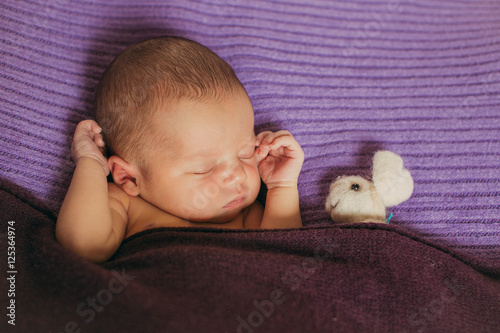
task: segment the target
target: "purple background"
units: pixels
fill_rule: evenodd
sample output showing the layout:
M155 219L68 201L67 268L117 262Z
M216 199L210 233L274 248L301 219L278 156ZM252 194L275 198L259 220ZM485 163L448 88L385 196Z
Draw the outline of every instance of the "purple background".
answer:
M379 149L388 149L402 156L415 181L415 192L409 200L388 210L394 214L391 222L441 244L485 258L500 259L500 19L500 3L496 1L298 1L189 0L103 1L33 1L7 0L0 3L0 173L1 188L46 213L56 216L71 178L73 167L69 151L73 130L79 121L92 116L93 89L106 66L128 44L154 36L173 34L193 39L211 48L231 64L250 95L255 110L257 130L286 129L292 132L305 151L306 158L300 179L301 206L305 225L332 223L323 209L330 182L343 173L369 175L372 155Z

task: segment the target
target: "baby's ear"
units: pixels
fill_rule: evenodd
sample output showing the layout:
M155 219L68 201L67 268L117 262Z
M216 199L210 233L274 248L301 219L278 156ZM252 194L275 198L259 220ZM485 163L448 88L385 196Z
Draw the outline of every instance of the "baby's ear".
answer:
M108 165L113 178L114 183L130 196L138 196L139 194L138 177L140 174L139 170L125 161L121 158L115 155L108 157Z
M405 167L404 169L403 161L400 156L389 151L380 151L375 154L373 162L373 183L383 202L386 207L394 206L408 199L411 195L413 191L414 185L412 177L409 171Z

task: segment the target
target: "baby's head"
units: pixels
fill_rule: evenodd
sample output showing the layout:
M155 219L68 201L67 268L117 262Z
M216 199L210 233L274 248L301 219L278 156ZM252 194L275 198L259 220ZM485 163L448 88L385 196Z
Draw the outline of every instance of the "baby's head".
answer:
M161 37L133 45L117 57L103 75L96 96L96 118L101 127L110 156L108 160L114 181L129 195L141 197L161 209L179 217L194 221L224 222L230 219L254 201L260 186L260 179L254 154L255 141L253 109L246 92L230 66L209 49L195 42L175 37Z
M106 70L98 86L96 96L96 119L102 128L108 151L138 165L142 171L147 172L147 162L154 153L154 144L158 142L158 135L150 135L152 130L161 130L152 125L156 115L160 113L172 113L173 105L182 100L197 100L210 99L221 100L245 90L229 65L209 49L195 42L177 37L162 37L148 40L130 46L117 57ZM156 134L165 135L161 132Z

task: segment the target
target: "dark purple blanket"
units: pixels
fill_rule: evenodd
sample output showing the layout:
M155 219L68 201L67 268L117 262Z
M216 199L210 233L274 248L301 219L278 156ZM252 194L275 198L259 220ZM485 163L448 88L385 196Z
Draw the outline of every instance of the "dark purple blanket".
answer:
M497 262L485 259L480 260L429 244L396 226L372 224L309 227L299 230L263 231L226 231L215 229L160 228L143 232L127 239L114 258L102 265L92 264L61 248L54 240L54 221L6 193L1 191L0 199L8 205L6 211L15 222L16 258L14 280L1 279L1 303L4 310L11 298L15 300L15 327L8 324L9 317L4 316L0 322L0 332L300 332L500 332L500 266ZM6 241L1 241L2 274L6 271ZM8 288L15 291L15 296L7 298Z

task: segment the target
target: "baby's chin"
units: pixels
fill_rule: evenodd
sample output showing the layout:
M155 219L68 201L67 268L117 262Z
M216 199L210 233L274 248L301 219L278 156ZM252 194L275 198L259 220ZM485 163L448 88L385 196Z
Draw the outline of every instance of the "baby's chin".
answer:
M257 193L243 197L242 202L237 202L233 203L231 202L225 206L219 209L215 209L212 211L204 213L200 211L195 212L188 218L183 219L196 223L208 223L221 224L228 223L232 221L242 214L243 211L252 205L255 201L257 197Z
M202 216L191 216L188 220L195 223L209 223L222 224L231 222L241 214L243 210L250 206L249 204L227 211L220 211L215 214L208 215Z
M236 211L220 215L201 217L192 217L188 220L195 223L211 223L222 224L230 222L236 218L241 212L244 209L241 209Z

